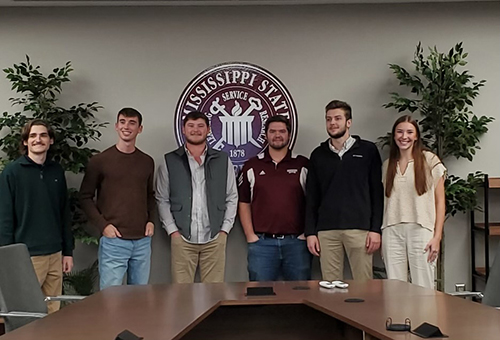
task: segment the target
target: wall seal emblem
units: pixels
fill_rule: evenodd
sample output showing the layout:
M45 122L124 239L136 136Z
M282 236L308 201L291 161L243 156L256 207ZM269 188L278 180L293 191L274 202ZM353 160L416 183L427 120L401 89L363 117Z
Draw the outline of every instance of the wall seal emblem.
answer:
M211 131L207 139L209 146L215 149L225 151L235 166L240 169L246 160L259 154L267 145L264 128L266 120L270 117L276 115L282 115L288 118L291 124L290 144L288 148L292 149L296 139L297 131L297 117L295 105L290 94L281 81L268 71L259 66L244 62L229 62L213 66L199 73L187 86L178 101L175 114L175 135L178 145L184 144L184 137L182 133L183 117L188 113L195 110L203 112L210 119Z

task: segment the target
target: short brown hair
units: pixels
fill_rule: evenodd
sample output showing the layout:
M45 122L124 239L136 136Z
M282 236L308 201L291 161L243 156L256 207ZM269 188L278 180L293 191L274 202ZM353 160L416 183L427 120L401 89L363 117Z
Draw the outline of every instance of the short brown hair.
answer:
M24 142L27 142L31 131L32 126L45 126L49 135L50 139L55 140L55 135L54 131L51 127L46 121L39 119L34 119L29 121L23 126L23 127L21 131L21 140L19 148L21 152L21 153L26 154L28 149L27 150L27 146L24 145Z
M342 109L344 112L347 121L348 120L352 119L352 111L351 106L347 103L343 101L338 100L334 100L332 101L326 105L325 109L325 113L333 109Z
M191 111L184 117L183 122L183 126L185 126L187 122L187 121L192 120L203 119L208 127L210 127L209 120L208 118L203 112L199 111Z
M123 108L118 112L117 117L117 122L118 122L120 115L121 115L128 118L135 117L139 118L138 119L139 126L143 125L142 124L142 116L140 112L133 108L127 107L125 108Z

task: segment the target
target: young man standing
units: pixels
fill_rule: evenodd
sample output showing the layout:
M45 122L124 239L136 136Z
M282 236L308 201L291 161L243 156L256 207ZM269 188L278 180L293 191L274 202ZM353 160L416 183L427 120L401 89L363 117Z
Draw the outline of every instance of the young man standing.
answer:
M206 140L210 130L208 118L201 112L193 111L186 115L183 122L183 132L185 139L185 144L176 150L166 154L163 161L159 166L156 190L160 219L163 227L171 237L171 249L172 283L190 283L194 281L195 273L199 263L201 282L223 282L225 270L225 255L227 236L233 226L237 208L238 197L234 169L226 153L212 149L207 145Z
M288 148L291 127L289 121L284 116L276 115L266 120L265 129L268 147L264 152L246 162L239 179L239 216L248 244L248 264L249 280L254 281L273 281L282 276L284 280L309 280L311 269L311 255L308 250L304 234L305 212L305 187L308 159L302 156L294 156Z
M65 176L63 168L57 163L47 158L47 153L55 138L53 130L45 121L36 119L29 122L24 126L21 132L22 143L21 148L25 154L13 162L7 165L0 176L0 245L23 243L27 245L35 271L43 292L47 296L56 296L62 294L62 273L71 271L73 264L72 252L74 245L70 222L71 221ZM60 303L53 301L48 303L49 314L59 309Z
M320 257L321 270L323 279L330 281L343 279L344 249L347 254L354 280L367 280L372 278L372 254L379 248L383 209L383 190L381 178L381 158L375 145L356 136L351 136L349 132L352 121L351 107L345 102L335 100L326 105L326 127L330 138L314 150L311 155L306 190L307 203L306 214L306 232L308 247L311 253Z
M154 176L154 162L152 158L138 149L136 145L137 135L142 132L142 115L136 110L132 108L123 108L118 114L115 126L118 136L118 143L92 158L87 167L80 191L82 207L92 224L98 228L102 235L99 244L99 263L100 285L101 290L113 285L121 285L127 271L127 284L147 284L149 279L151 255L151 238L154 232L153 218L155 206L153 186ZM97 200L93 200L97 192Z

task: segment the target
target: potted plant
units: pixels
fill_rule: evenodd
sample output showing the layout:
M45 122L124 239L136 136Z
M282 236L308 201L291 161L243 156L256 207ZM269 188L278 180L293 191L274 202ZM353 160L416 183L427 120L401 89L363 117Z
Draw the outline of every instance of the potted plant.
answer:
M63 279L63 290L66 295L80 295L85 296L90 295L93 293L98 281L98 262L99 261L95 260L92 265L86 268L66 274Z
M473 100L478 96L480 88L484 86L486 80L474 81L474 77L468 71L463 69L467 64L466 60L468 53L464 52L462 43L458 43L446 53L439 52L436 47L430 48L427 56L419 42L412 63L416 69L411 73L401 66L394 64L388 64L399 81L399 85L409 89L412 94L408 96L395 92L391 93L392 101L384 105L385 108L394 108L401 112L417 113L422 117L419 121L423 142L431 150L444 162L451 157L458 159L464 158L472 162L476 150L480 149L479 138L488 131L487 125L495 119L491 117L483 116L478 117L472 112ZM479 171L468 175L463 179L454 175L448 175L445 184L447 217L453 216L458 212L465 213L477 207L476 191L483 178L483 174ZM438 266L438 290L444 290L444 241L442 244ZM392 137L389 132L386 136L379 138L379 143L383 146L388 145Z

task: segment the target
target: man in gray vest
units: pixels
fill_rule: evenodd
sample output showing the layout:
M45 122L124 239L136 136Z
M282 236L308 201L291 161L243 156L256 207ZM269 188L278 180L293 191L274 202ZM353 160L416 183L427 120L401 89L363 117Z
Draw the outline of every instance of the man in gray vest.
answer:
M200 111L192 111L185 116L182 131L185 138L185 144L176 150L166 154L158 169L156 189L156 196L161 224L171 238L171 259L172 283L192 283L199 263L201 282L224 282L226 237L233 226L237 209L238 197L234 169L226 153L211 149L205 141L210 131L208 118Z

